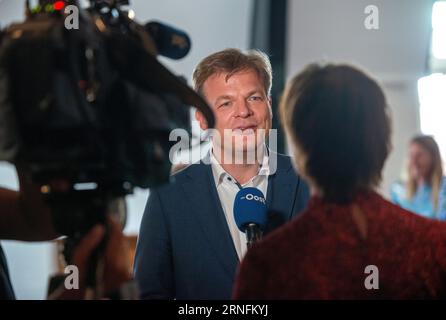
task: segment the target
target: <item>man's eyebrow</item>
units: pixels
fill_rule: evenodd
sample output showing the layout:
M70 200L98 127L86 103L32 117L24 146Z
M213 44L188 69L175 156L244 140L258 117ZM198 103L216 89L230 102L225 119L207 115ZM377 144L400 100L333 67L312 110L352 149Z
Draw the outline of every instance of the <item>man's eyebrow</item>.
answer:
M261 95L263 94L263 90L258 89L254 89L250 91L249 92L247 95L248 97L253 95L254 94L261 94Z

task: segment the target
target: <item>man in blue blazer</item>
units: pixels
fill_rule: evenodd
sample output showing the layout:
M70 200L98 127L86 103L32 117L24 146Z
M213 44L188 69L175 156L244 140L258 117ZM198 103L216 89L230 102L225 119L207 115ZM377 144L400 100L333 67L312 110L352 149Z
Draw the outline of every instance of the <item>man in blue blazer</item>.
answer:
M198 163L189 166L172 177L172 183L151 190L141 225L134 265L135 278L138 282L142 298L151 299L230 299L237 268L247 249L245 235L239 231L235 223L232 210L235 196L240 189L246 187L257 187L266 197L269 214L265 235L289 220L306 206L309 196L308 186L294 171L289 157L275 153L267 148L265 139L259 138L262 131L268 134L272 118L270 94L271 84L271 67L268 57L260 52L243 53L236 49L227 49L211 55L201 61L194 72L194 88L205 97L215 114L216 122L211 151ZM208 129L203 116L197 111L196 116L202 129ZM255 154L255 161L248 161L249 154ZM236 154L241 154L242 161L235 160Z

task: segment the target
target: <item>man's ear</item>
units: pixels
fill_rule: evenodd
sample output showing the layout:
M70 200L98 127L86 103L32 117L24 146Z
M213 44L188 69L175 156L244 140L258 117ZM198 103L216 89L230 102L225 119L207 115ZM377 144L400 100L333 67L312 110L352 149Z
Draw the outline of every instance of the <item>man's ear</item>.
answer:
M195 118L199 123L201 129L204 130L208 129L208 127L207 122L203 114L198 110L196 110L195 113Z

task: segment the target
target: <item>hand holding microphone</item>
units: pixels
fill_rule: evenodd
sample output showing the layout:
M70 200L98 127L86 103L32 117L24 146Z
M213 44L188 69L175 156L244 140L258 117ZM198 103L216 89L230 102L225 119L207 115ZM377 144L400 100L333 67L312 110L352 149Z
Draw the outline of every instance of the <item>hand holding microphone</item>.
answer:
M261 239L264 230L267 222L267 210L265 197L259 189L251 187L241 189L236 195L233 210L235 221L240 231L244 232L246 235L248 248L252 246L256 242Z

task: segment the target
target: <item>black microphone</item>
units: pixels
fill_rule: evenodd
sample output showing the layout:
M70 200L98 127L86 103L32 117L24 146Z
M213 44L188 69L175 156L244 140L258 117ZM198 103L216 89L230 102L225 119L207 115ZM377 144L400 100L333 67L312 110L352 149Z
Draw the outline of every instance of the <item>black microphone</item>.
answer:
M177 29L173 27L160 22L152 21L145 24L144 28L148 32L155 42L157 49L158 53L163 56L173 59L180 59L186 56L190 50L191 46L191 42L190 38L184 31Z
M247 242L247 246L250 247L255 243L261 239L267 222L267 211L265 198L263 194L259 189L251 187L240 189L235 198L233 210L235 221L240 231L244 232L246 234Z

